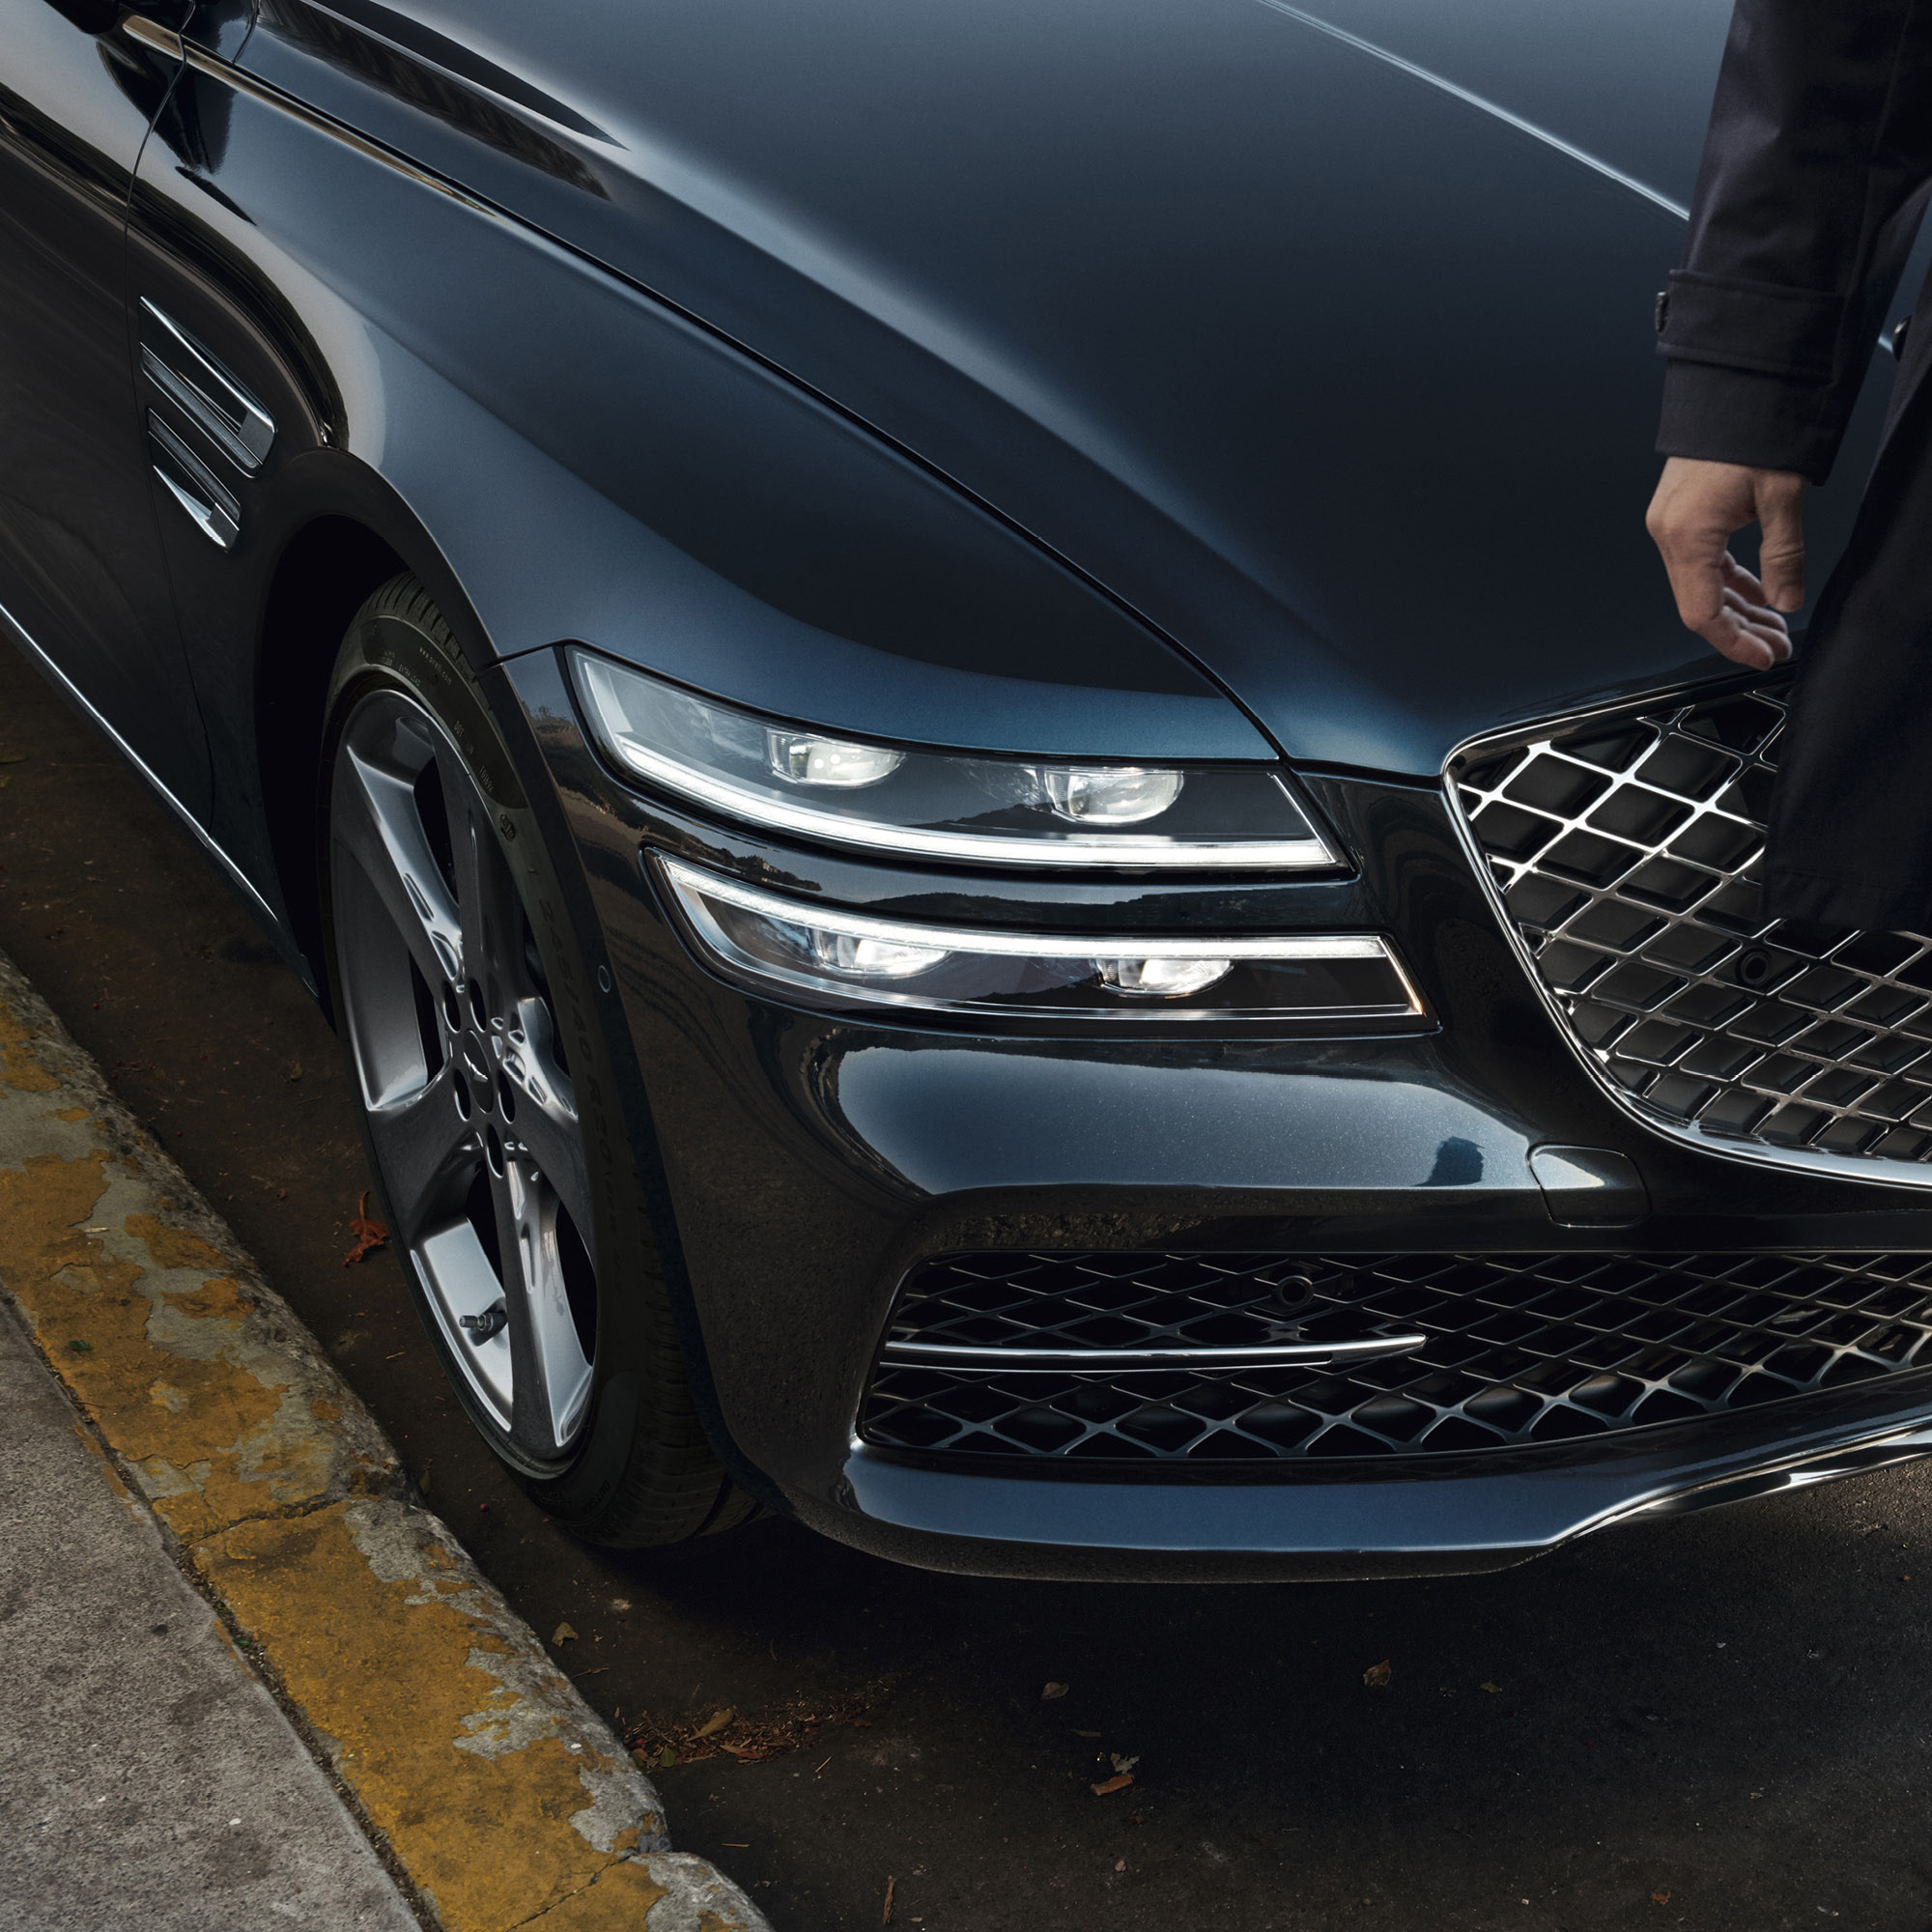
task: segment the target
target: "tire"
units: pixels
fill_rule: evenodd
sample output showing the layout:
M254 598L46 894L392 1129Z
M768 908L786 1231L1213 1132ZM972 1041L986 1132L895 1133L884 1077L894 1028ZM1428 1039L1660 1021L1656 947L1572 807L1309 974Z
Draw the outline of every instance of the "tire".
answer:
M500 728L449 627L413 576L401 576L372 594L348 628L329 686L321 778L321 853L327 968L372 1173L419 1315L453 1387L482 1436L537 1504L584 1540L626 1548L668 1544L730 1527L756 1512L709 1450L696 1408L623 1118L600 993Z

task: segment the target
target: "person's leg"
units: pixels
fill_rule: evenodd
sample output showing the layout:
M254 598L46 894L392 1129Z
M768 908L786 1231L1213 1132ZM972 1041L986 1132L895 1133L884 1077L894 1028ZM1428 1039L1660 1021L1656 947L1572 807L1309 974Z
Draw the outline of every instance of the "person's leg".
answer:
M1932 930L1932 390L1921 390L1895 430L1867 495L1852 543L1823 595L1801 658L1798 684L1782 742L1766 861L1764 898L1768 913L1835 926L1881 930Z

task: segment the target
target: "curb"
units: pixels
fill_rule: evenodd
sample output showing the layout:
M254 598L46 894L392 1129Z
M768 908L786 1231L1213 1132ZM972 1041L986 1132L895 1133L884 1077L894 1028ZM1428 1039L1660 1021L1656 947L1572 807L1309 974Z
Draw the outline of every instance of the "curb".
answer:
M439 1519L416 1500L395 1449L218 1217L124 1107L12 961L0 952L0 1288L187 1573L207 1593L431 1924L447 1932L771 1932L758 1909L706 1860L670 1852L657 1791Z

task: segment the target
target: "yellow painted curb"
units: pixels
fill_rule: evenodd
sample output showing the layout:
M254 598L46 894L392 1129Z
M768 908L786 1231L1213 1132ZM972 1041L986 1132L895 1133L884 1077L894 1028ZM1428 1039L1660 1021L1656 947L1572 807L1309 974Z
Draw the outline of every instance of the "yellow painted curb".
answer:
M6 956L0 953L0 1284L131 1486L251 1646L255 1657L445 1932L501 1932L534 1924L549 1932L770 1932L754 1906L706 1861L669 1852L656 1791L438 1519L411 1499L398 1459L374 1422L207 1206L128 1115Z

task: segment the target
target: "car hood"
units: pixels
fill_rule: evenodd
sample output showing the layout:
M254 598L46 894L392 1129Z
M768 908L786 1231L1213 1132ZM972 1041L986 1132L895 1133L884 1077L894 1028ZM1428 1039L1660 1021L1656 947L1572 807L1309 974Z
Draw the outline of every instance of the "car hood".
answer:
M1729 0L412 0L399 10L342 0L333 9L491 89L544 137L470 151L471 185L703 320L909 449L1107 587L1220 680L1293 757L1331 765L1430 775L1456 742L1490 725L1724 667L1691 655L1642 529L1660 377L1649 327L1654 295L1675 259Z

